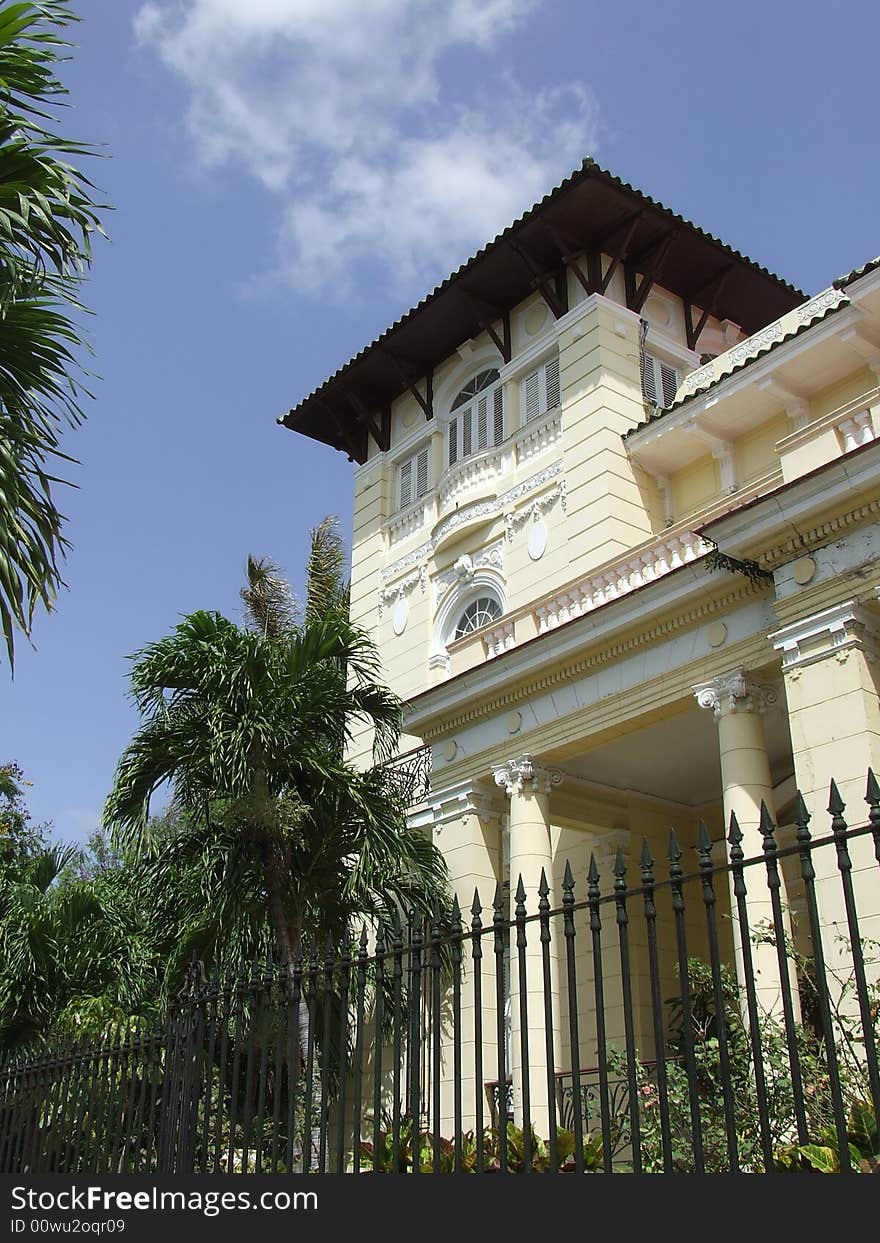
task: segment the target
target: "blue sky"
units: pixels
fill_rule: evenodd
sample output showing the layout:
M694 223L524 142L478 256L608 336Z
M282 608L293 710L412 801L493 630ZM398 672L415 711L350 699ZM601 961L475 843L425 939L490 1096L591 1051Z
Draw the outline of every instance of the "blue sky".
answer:
M61 838L83 840L97 824L117 759L138 721L126 697L128 655L196 608L216 608L235 618L247 553L271 556L300 584L309 529L330 512L351 528L350 467L343 456L277 427L274 421L588 155L810 293L880 251L875 65L880 19L874 0L843 0L835 5L749 0L728 7L682 0L593 3L587 0L79 0L78 50L63 74L71 93L65 133L101 145L107 156L90 170L108 203L109 244L99 244L87 293L97 373L87 424L66 441L78 490L59 493L73 546L56 612L37 621L33 649L20 640L14 681L0 668L0 758L17 758L31 780L30 807Z

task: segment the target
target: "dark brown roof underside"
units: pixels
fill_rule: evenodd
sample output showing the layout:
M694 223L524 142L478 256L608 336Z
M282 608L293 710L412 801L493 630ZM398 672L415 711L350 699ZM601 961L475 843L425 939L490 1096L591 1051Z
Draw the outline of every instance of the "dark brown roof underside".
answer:
M628 231L635 213L642 212L628 241L627 256L636 272L640 255L648 268L651 251L675 228L675 234L657 278L659 284L698 305L723 271L728 270L712 311L720 318L735 321L750 335L803 302L805 294L594 164L587 163L459 269L416 306L280 420L283 425L364 461L366 450L365 411L373 415L386 408L408 388L400 369L423 389L422 379L466 341L480 334L487 319L497 319L527 298L536 288L535 271L548 274L560 269L564 253L601 251L612 254ZM530 264L516 248L527 251Z

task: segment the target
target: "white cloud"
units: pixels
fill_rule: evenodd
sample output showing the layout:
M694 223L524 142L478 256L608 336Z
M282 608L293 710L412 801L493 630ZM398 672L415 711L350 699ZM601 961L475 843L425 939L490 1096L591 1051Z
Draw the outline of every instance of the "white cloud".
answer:
M338 288L362 262L383 264L393 287L406 290L444 274L507 224L580 161L595 143L596 106L584 86L553 87L528 98L503 65L503 39L529 20L538 0L245 0L149 0L135 16L135 34L187 85L190 101L187 122L199 161L207 168L236 163L279 197L279 268L296 288L327 292L329 276Z

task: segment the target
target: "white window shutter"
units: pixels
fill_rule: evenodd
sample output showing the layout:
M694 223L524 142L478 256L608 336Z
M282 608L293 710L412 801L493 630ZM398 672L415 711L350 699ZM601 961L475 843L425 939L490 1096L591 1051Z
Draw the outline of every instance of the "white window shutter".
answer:
M455 464L458 459L458 419L455 418L449 421L448 432L448 465L451 466Z
M655 373L655 360L653 356L643 351L641 356L642 389L645 400L653 404L657 404L657 393Z
M674 400L678 385L678 378L675 369L661 361L659 362L660 380L660 384L662 392L662 402L663 406L670 406Z
M416 455L416 485L415 492L416 498L421 498L428 492L428 460L429 450L427 445Z
M560 375L559 358L557 354L545 364L545 385L546 399L545 410L549 411L558 407L560 403Z
M472 434L472 417L473 411L471 407L462 412L461 418L462 430L462 457L465 458L471 455L473 451Z
M403 463L400 467L399 475L400 485L400 508L403 509L411 503L412 499L412 460Z
M500 386L494 390L493 399L493 444L498 446L504 439L503 395L503 389Z
M525 416L525 421L529 421L540 416L539 371L535 371L524 378L522 382L522 398Z
M480 451L486 449L488 445L488 402L486 396L477 400L477 450Z

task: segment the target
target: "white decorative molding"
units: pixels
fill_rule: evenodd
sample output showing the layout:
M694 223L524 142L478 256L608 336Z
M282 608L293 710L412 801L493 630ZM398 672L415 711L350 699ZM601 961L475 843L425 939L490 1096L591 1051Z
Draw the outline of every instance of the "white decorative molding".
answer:
M452 568L432 577L435 610L443 601L451 588L463 586L473 582L479 570L489 568L502 573L504 566L504 549L503 540L499 540L472 555L468 554L459 557Z
M531 755L527 754L507 762L504 766L493 769L495 784L502 788L509 798L521 794L526 787L537 793L549 794L552 788L561 785L564 776L561 770L554 768L548 768L536 763Z
M712 546L694 533L685 532L657 542L637 556L629 555L615 564L593 574L574 587L536 606L533 612L539 633L551 630L574 618L582 616L611 601L626 595L647 583L663 577L679 567L694 561L707 554Z
M386 582L404 572L411 567L427 560L432 551L432 546L430 542L421 545L404 556L381 570L381 579Z
M464 506L440 521L434 529L431 540L431 547L435 550L460 528L481 519L489 518L516 508L517 502L539 489L562 473L562 461L558 460L514 487L496 497ZM558 490L558 495L563 498L565 490Z
M565 481L561 479L556 487L547 493L536 499L530 504L517 511L508 511L505 515L506 538L512 542L516 530L526 524L530 520L534 522L540 521L542 514L554 507L558 500L564 512L567 507L567 495Z
M844 302L848 302L848 298L842 289L831 288L824 291L806 303L796 309L796 314L801 324L806 324L835 308Z
M875 620L852 599L784 627L768 636L774 647L781 654L783 671L796 674L799 669L833 655L839 660L845 660L853 647L862 650L870 661L877 658L878 644L877 626Z
M378 597L378 603L379 615L382 616L383 608L405 598L418 586L423 594L426 590L427 584L427 565L424 561L414 572L396 582L393 586L380 589Z
M712 710L716 720L728 712L757 712L762 715L777 698L777 691L772 685L754 681L744 669L738 669L729 674L717 677L706 683L699 684L693 688L698 705L702 708Z

